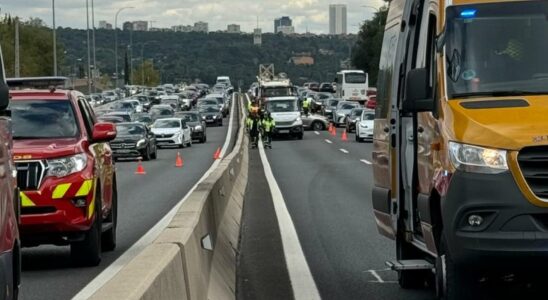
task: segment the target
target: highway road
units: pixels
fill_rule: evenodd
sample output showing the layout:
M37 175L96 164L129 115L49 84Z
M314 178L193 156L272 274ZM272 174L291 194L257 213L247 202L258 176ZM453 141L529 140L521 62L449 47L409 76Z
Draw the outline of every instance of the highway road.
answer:
M308 299L431 300L436 299L435 292L431 287L418 290L402 290L397 283L397 273L387 269L384 262L395 259L395 243L378 234L372 210L371 198L372 179L371 156L372 144L354 142L354 134L348 134L348 142L341 141L342 128L338 128L338 136L334 137L326 132L306 132L303 141L283 139L273 141L273 150L268 149L263 151L271 168L273 177L281 193L279 200L269 189L269 182L264 171L265 166L258 149L250 150L250 172L243 213L237 283L237 300L263 299ZM484 278L477 291L478 299L517 299L546 299L546 294L542 292L543 283L520 282L511 276L500 278ZM285 219L280 222L280 212L274 203L284 203L291 220ZM303 258L299 259L298 247L284 249L283 243L300 246ZM287 225L292 222L297 235L292 239ZM311 282L304 281L308 269ZM318 298L310 294L310 290L316 290Z
M103 259L99 267L87 268L76 268L71 265L69 247L42 246L37 248L25 248L22 253L23 271L21 299L25 300L42 299L69 299L73 297L93 279L110 265L146 233L176 205L198 181L214 162L213 155L218 147L223 147L227 135L228 119L226 119L223 127L211 127L207 129L208 139L206 144L195 143L191 148L177 149L161 149L158 153L158 159L142 163L147 175L135 175L137 161L119 161L116 166L118 185L119 205L118 214L117 247L115 251L103 253ZM184 168L175 168L175 162L177 151L181 154L184 160Z

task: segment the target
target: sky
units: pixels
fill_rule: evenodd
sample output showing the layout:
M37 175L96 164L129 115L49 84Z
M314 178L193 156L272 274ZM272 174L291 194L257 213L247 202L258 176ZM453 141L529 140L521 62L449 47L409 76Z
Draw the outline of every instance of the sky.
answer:
M117 9L124 7L135 7L121 12L118 18L118 28L126 21L153 21L153 27L169 28L175 25L189 25L199 21L209 22L209 31L226 30L227 24L239 24L243 32L251 32L255 27L259 16L259 26L265 32L273 32L274 19L283 16L290 16L293 20L293 25L297 33L304 33L307 29L311 32L320 34L329 32L329 17L328 10L329 4L347 4L348 22L347 27L350 34L358 32L360 23L367 19L371 19L375 9L362 6L379 7L384 4L382 0L349 0L345 1L329 0L271 0L267 1L247 0L94 0L96 27L101 19L113 24ZM37 17L43 20L50 27L52 23L52 0L0 0L0 14L8 13L26 20L31 17ZM86 28L86 0L55 0L56 14L56 26L78 28Z

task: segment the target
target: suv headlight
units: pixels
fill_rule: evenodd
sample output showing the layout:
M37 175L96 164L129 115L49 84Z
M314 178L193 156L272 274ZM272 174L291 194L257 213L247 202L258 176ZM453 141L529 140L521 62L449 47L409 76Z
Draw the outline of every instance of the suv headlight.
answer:
M293 124L294 126L298 126L302 125L302 119L299 117L297 117L294 122Z
M80 153L72 156L47 160L47 176L62 177L78 172L82 171L86 167L87 163L87 157L84 153Z
M497 174L508 170L507 157L507 151L505 150L492 149L469 145L453 142L449 142L449 154L452 163L456 169L468 172L490 174Z
M145 139L142 139L138 141L136 145L137 148L142 148L144 145L145 147L146 141Z
M195 131L202 131L203 129L204 128L200 125L196 125L194 128Z

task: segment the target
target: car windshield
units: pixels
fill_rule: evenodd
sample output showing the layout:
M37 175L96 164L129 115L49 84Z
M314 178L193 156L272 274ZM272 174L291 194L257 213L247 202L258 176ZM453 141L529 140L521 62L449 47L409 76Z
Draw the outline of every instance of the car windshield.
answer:
M156 128L177 128L181 127L181 124L179 120L158 120L154 123L153 127Z
M146 131L144 127L142 125L136 124L118 124L116 127L118 136L119 135L144 135Z
M134 108L133 104L129 102L117 102L112 105L112 109L119 110L130 110Z
M172 110L165 108L152 108L150 112L152 116L153 115L168 116L173 114Z
M267 87L263 88L263 96L266 97L276 97L293 96L292 89L291 87Z
M350 103L347 102L343 103L339 103L337 107L337 109L346 110L350 110L358 106L358 104L356 103Z
M345 76L345 83L352 84L362 84L366 83L366 75L363 73L346 73Z
M137 122L148 123L152 122L152 120L151 116L138 116L136 119Z
M73 108L69 101L51 100L25 100L21 101L11 101L10 108L12 114L13 130L13 139L19 139L65 138L70 138L77 137L79 133L78 127Z
M113 117L103 116L98 118L98 121L102 122L119 123L123 122L125 121L121 118L117 117Z
M118 117L122 119L127 122L130 122L131 120L131 116L128 114L122 114L124 113L119 114L113 113L114 114L109 114L109 115Z
M297 101L295 100L277 100L275 101L269 101L266 105L266 107L268 111L273 113L280 112L292 112L297 111Z
M374 112L368 111L363 111L361 118L363 120L374 120L375 118Z
M202 112L210 113L213 112L217 112L219 111L217 107L213 106L204 106L199 110Z
M115 95L114 92L104 92L103 94L107 96L114 96Z
M339 102L338 100L332 100L328 102L328 106L332 108L336 108Z
M185 114L181 115L181 118L187 122L195 122L199 121L198 115L196 114L188 113L190 114Z
M522 2L500 2L488 4L479 4L472 7L449 7L447 13L448 17L446 36L446 74L449 98L455 98L479 95L491 95L496 96L533 94L537 93L544 94L548 93L548 38L548 1L524 1Z
M200 105L218 105L218 101L213 99L209 99L211 100L204 100L200 101Z

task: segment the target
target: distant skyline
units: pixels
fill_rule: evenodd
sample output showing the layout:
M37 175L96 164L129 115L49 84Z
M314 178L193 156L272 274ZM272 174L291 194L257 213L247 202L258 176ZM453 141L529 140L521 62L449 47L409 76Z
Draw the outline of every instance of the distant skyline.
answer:
M209 23L209 31L225 31L228 24L239 24L243 32L251 33L256 26L258 15L259 19L259 26L263 32L273 32L272 25L275 19L281 16L289 16L293 21L296 33L305 33L307 29L312 33L325 34L329 33L329 4L346 4L348 13L347 33L357 33L360 25L365 19L371 19L375 11L361 6L368 5L379 7L385 3L381 0L352 0L346 1L326 0L272 0L268 1L236 0L188 0L184 1L180 0L95 0L95 22L97 29L100 20L104 20L114 25L114 16L118 8L132 6L136 8L122 11L118 18L118 29L127 21L136 21L140 20L153 21L152 27L167 28L178 25L191 24L201 21ZM33 17L37 17L43 20L50 27L52 23L51 8L51 0L4 0L0 7L2 15L6 13L26 19ZM86 24L85 15L85 0L56 0L56 25L62 27L85 28Z

